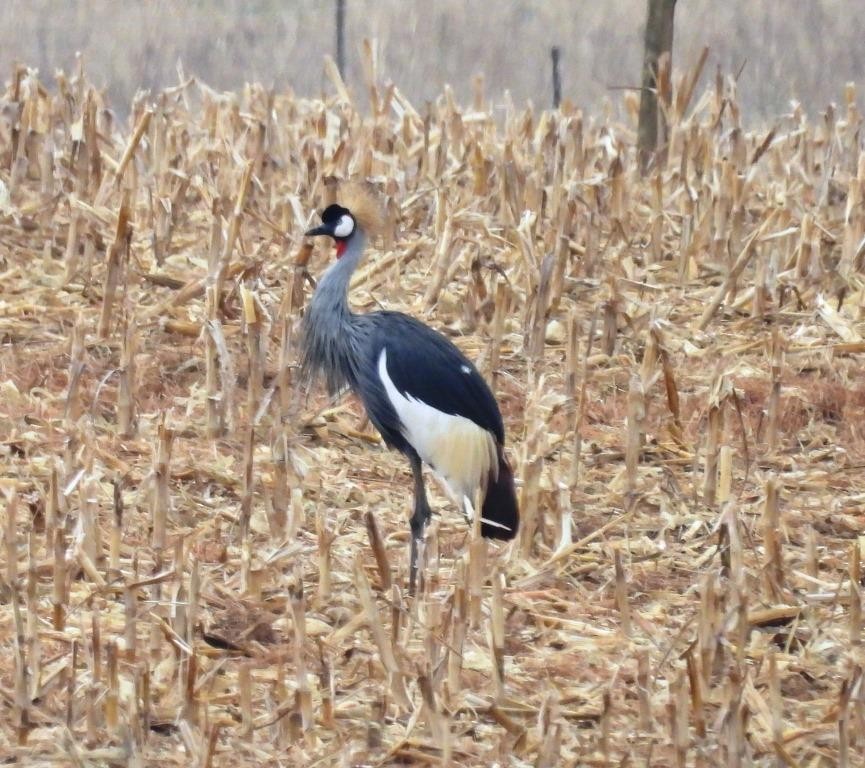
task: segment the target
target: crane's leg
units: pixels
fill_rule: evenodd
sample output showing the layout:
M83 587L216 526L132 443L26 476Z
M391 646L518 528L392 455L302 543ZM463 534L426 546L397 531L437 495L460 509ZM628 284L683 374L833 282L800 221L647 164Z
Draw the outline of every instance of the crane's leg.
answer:
M414 596L416 590L417 578L420 556L420 548L422 544L425 530L431 515L430 508L427 499L423 480L421 459L415 453L409 455L414 481L414 493L415 501L414 510L410 522L411 531L410 564L409 594Z

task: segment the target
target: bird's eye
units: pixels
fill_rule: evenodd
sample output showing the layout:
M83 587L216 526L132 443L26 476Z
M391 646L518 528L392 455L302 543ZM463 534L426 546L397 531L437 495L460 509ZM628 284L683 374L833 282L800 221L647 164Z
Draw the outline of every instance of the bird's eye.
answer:
M348 215L342 215L336 225L333 231L336 238L345 238L351 235L354 229L354 221L352 217Z

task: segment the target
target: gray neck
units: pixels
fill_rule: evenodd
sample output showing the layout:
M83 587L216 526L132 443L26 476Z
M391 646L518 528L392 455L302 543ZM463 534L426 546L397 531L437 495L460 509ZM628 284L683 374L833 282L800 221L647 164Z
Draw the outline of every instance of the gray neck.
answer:
M355 316L350 309L347 293L351 278L362 257L366 244L366 236L358 228L350 240L341 258L331 265L320 279L304 319L303 370L309 380L320 373L325 379L329 390L334 393L355 383L358 360L357 342L354 331Z
M341 317L350 315L347 294L351 278L363 255L366 244L365 234L358 228L349 242L343 255L328 268L321 278L314 293L310 310L312 314L335 314Z

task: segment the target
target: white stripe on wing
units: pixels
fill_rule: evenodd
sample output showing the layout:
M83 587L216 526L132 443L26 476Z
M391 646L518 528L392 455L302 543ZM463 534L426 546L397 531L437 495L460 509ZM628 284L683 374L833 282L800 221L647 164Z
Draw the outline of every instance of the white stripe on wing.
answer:
M402 426L402 433L424 462L430 466L447 484L456 497L472 498L476 489L485 483L491 469L497 468L497 453L495 440L492 434L465 417L442 412L408 393L403 395L394 384L387 370L387 349L383 348L379 357L377 370L387 396L398 416Z

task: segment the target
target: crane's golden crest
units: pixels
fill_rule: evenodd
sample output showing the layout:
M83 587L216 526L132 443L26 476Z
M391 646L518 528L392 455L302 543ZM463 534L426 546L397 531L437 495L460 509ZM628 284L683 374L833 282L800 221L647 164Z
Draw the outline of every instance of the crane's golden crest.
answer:
M359 225L368 235L373 236L382 234L385 228L386 220L383 201L372 185L366 182L354 181L346 181L339 184L336 191L336 202L349 210Z

